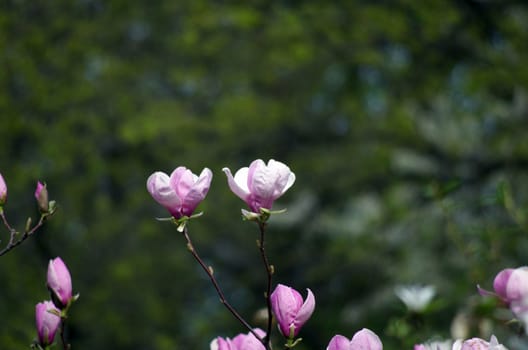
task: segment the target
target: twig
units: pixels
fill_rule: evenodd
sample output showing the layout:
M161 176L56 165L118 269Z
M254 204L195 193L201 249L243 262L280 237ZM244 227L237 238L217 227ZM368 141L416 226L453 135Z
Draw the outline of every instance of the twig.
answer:
M273 272L274 274L273 268L270 264L267 256L265 250L265 222L260 221L258 222L260 233L260 240L258 241L258 245L264 265L266 270L267 276L267 286L265 294L266 301L268 314L268 318L266 335L263 340L264 340L263 345L267 348L265 349L270 349L270 342L271 338L270 336L272 325L272 315L271 298L272 278Z
M237 320L253 334L260 342L264 344L265 339L261 338L241 315L229 304L224 295L215 277L212 268L206 265L200 257L196 251L193 245L189 235L187 226L185 226L182 233L187 242L187 246L192 255L206 273L211 281L219 297L221 302ZM269 350L269 347L266 348Z
M21 244L28 238L34 234L43 224L47 218L47 217L52 215L52 213L47 213L41 214L40 218L37 224L33 228L29 228L27 224L22 236L17 240L16 239L17 235L20 233L10 226L6 218L3 210L0 210L0 216L4 224L10 233L10 238L8 243L6 247L0 251L0 256L3 256L14 248ZM30 219L28 219L28 223L31 223Z

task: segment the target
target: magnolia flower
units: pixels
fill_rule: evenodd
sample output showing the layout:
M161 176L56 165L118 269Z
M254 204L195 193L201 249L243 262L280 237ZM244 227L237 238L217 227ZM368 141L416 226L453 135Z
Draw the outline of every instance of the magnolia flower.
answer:
M479 338L474 338L467 340L457 340L453 345L452 350L507 350L507 348L500 344L495 336L492 336L489 342Z
M496 296L506 304L517 318L524 323L528 332L528 267L521 267L517 268L508 268L501 271L497 274L493 282L494 292L487 291L477 286L480 294L484 296Z
M178 219L184 216L191 216L197 206L205 197L209 189L212 178L212 173L210 169L204 168L199 177L185 167L181 166L174 170L170 176L162 172L155 172L147 179L147 190L156 201L163 206L170 212L172 216Z
M379 337L373 332L367 328L363 328L363 329L355 333L351 340L341 335L335 335L330 341L326 349L327 350L382 350L383 346L381 341Z
M36 319L36 324L38 339L39 344L45 347L52 344L56 333L60 324L61 318L57 314L59 312L51 301L46 301L37 304L35 313Z
M430 303L436 292L435 287L430 285L426 286L411 285L409 286L399 286L395 287L395 293L406 306L410 311L416 312L420 312L424 310Z
M497 274L494 280L493 285L495 293L487 291L477 286L480 294L485 296L489 295L493 295L498 297L508 305L512 302L521 300L528 297L528 267L520 267L515 269L511 268L504 269Z
M234 178L229 168L223 168L228 180L228 184L231 190L239 197L246 202L253 213L260 213L260 208L271 209L273 202L281 196L292 186L295 181L295 175L287 165L271 159L266 166L263 160L257 159L251 163L249 167L243 167L236 172Z
M257 339L253 333L249 332L248 334L239 334L233 339L217 337L210 344L210 350L265 350L264 345ZM265 333L259 329L253 330L261 337L265 337Z
M452 350L452 342L451 340L441 341L436 341L428 343L422 344L417 344L414 346L414 350Z
M280 284L279 284L270 296L271 302L272 310L278 323L279 330L285 337L290 338L296 337L304 323L309 319L313 312L315 307L315 299L313 294L310 289L307 289L308 293L306 299L303 303L303 299L299 292L290 287Z
M34 195L37 201L38 206L40 211L43 213L47 213L49 210L48 192L46 187L47 186L38 181Z
M7 186L2 175L0 173L0 206L6 203L7 199Z
M66 308L72 299L72 283L70 274L66 266L60 257L58 257L49 261L47 276L47 285L52 295L52 300L56 307L60 309Z

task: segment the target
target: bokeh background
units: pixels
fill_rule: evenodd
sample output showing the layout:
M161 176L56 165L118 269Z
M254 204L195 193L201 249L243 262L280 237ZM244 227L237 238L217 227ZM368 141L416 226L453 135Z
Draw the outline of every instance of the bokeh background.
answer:
M294 186L275 206L289 211L269 222L268 253L276 268L275 281L315 293L318 308L305 327L300 349L324 349L335 333L349 336L366 326L382 337L386 349L411 349L413 343L459 335L488 337L493 332L513 350L528 347L517 324L505 324L510 315L476 294L477 283L490 290L494 275L503 268L525 265L528 258L528 3L508 0L287 1L5 0L0 5L0 170L10 188L5 214L21 230L28 216L38 217L33 193L37 179L45 181L60 210L41 232L0 259L0 348L25 350L34 338L34 305L48 297L44 282L48 259L61 255L71 270L75 291L82 295L71 311L67 332L74 349L208 349L210 340L219 335L231 337L244 330L220 304L212 286L187 251L184 241L171 224L154 220L167 212L150 198L144 183L154 170L170 171L183 164L197 173L208 166L214 173L211 191L199 208L205 215L192 223L189 230L200 253L212 267L230 302L256 326L255 313L263 307L264 273L256 246L257 226L241 220L240 210L245 204L229 191L222 168L238 169L256 159L276 159L288 164L298 177ZM423 314L411 314L393 292L396 285L435 285L437 294ZM9 233L1 226L2 247ZM275 332L276 349L283 342Z

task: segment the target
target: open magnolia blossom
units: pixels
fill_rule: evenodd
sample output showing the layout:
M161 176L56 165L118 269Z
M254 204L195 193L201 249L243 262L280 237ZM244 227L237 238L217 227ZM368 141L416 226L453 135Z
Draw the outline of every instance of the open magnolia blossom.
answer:
M304 302L301 294L294 289L285 285L279 284L270 296L272 309L273 312L277 321L280 332L287 338L293 338L297 336L301 328L311 316L315 307L315 299L313 294L310 289L307 289L308 293L306 300Z
M247 334L238 334L234 339L218 337L213 340L210 344L210 350L265 350L264 346L255 336L255 335L250 332ZM265 332L260 329L253 329L260 337L265 337Z
M511 268L504 269L497 274L493 283L494 292L485 290L477 286L480 294L484 296L493 296L497 297L507 305L515 316L524 324L527 331L528 331L528 267L524 266L515 269Z
M495 336L491 336L490 342L488 342L480 338L474 338L466 340L457 340L453 345L452 350L507 350L507 348L500 344Z
M238 170L233 177L229 168L222 168L227 177L229 187L236 195L246 202L252 212L259 213L261 208L271 210L274 201L284 194L295 182L295 174L291 171L289 167L282 163L273 159L269 160L267 166L262 159L257 159L251 163L249 167L244 167Z
M208 192L212 178L212 173L210 169L204 168L198 177L185 167L181 166L174 170L170 176L162 172L155 172L147 179L147 190L156 201L167 209L175 219L179 219L185 216L191 216L199 203L203 200Z
M372 331L364 327L363 329L355 333L351 340L341 335L335 335L330 341L326 349L327 350L382 350L383 346L381 341L379 337Z
M480 294L485 296L489 295L493 295L498 297L508 305L512 302L521 300L528 297L528 267L524 267L514 268L508 268L499 272L494 279L493 286L495 293L485 290L477 286Z

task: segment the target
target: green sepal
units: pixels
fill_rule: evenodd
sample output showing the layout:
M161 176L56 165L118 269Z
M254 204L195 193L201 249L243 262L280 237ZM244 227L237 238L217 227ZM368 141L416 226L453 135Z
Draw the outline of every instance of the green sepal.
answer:
M270 218L272 214L280 214L284 213L288 210L287 209L275 210L273 211L265 208L261 208L259 209L260 213L257 213L253 212L243 209L241 210L242 214L243 220L260 222L261 223L265 223Z

